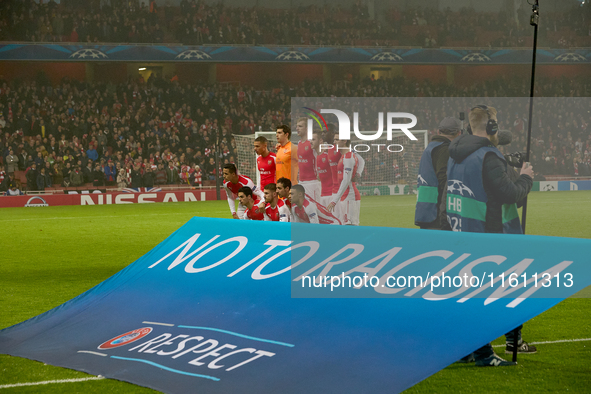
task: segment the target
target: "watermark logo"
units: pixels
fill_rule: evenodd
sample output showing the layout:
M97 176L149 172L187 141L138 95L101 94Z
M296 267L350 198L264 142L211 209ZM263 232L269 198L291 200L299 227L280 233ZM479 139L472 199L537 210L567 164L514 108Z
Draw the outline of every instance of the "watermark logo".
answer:
M383 138L384 130L384 124L386 121L386 141L392 141L394 132L402 132L412 141L417 141L417 137L409 130L418 124L416 116L410 113L402 112L388 112L384 117L384 112L378 112L378 130L368 132L359 130L359 112L353 112L353 130L351 130L351 122L349 117L344 111L333 109L321 109L320 112L308 107L302 107L307 110L306 114L310 117L307 122L307 136L310 141L313 137L314 120L322 132L329 129L326 121L322 114L332 114L336 116L338 121L338 140L345 141L351 141L352 137L364 141L375 141ZM402 152L405 148L400 144L362 144L347 146L343 146L328 144L320 144L320 151L334 149L338 150L343 149L360 153L369 152L374 146L378 152L385 151L396 153ZM402 119L410 119L410 123L394 123Z
M412 141L418 140L409 130L416 126L417 122L416 116L410 113L402 112L388 112L385 117L383 112L378 112L378 130L372 134L368 134L359 130L359 112L353 112L353 132L356 138L365 141L374 141L382 138L384 131L384 119L386 119L386 139L391 142L393 132L397 131L401 131ZM345 112L335 109L322 109L318 112L308 107L303 107L311 112L306 113L316 121L322 130L324 130L323 126L328 129L326 121L321 114L332 114L336 116L338 120L339 128L338 139L343 140L351 140L351 122L349 117ZM313 124L312 119L308 119L308 139L312 139L312 128ZM394 123L394 119L411 119L410 123Z
M314 119L319 126L321 131L329 130L326 121L322 115L318 112L311 108L307 107L303 107L303 108L308 110L312 112L306 112L307 115ZM308 121L308 139L312 139L312 121L310 118ZM322 123L319 121L322 120Z

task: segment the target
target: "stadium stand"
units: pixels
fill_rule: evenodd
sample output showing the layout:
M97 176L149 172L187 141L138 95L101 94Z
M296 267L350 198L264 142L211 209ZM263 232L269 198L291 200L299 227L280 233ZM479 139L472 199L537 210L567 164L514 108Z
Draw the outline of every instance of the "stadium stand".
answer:
M0 41L146 43L181 43L187 45L218 44L240 45L311 45L461 47L530 47L532 38L529 26L529 12L523 7L518 10L515 18L504 11L496 13L479 12L469 9L456 11L417 7L408 7L403 10L389 9L377 20L370 17L367 7L357 2L350 8L322 6L296 7L288 9L274 9L255 7L233 7L222 4L207 4L202 1L182 0L179 6L173 6L168 2L160 7L157 2L121 1L108 2L67 0L58 5L54 0L41 4L31 0L5 0L0 11ZM575 6L567 12L547 12L545 16L554 22L540 30L540 46L557 48L576 47L587 47L591 45L591 7L587 1L583 6Z
M53 187L89 187L94 182L90 175L94 165L85 170L87 161L99 162L103 172L111 159L115 168L125 169L127 177L119 187L130 186L132 167L139 165L142 178L147 167L166 172L165 181L153 186L176 184L212 186L220 171L215 168L214 154L216 133L220 134L221 164L237 161L235 135L253 134L255 130L275 130L276 125L290 121L290 97L297 95L313 97L349 96L372 97L481 97L482 92L490 96L507 97L525 96L523 80L491 80L466 88L460 88L400 78L356 81L345 86L341 84L325 85L319 82L308 82L288 88L277 88L270 91L256 91L251 87L228 85L191 85L166 80L157 76L146 81L130 80L124 84L95 84L66 79L56 86L42 81L0 81L1 164L5 164L11 149L18 158L16 178L23 184L27 183L26 173L32 163L44 167L53 180ZM532 163L542 175L591 176L591 136L588 132L591 117L586 108L575 108L565 99L562 108L535 107L534 136L539 136L532 143ZM591 82L583 78L548 78L539 80L539 96L587 96L591 91ZM511 116L506 122L514 133L514 140L507 152L525 150L526 108L506 109ZM433 133L443 114L434 110L429 116L430 123L417 126ZM81 184L70 184L68 174L75 166L81 170L83 177ZM117 187L118 183L116 174L105 186ZM576 114L564 121L562 114ZM35 190L36 186L27 184L27 190ZM369 158L369 165L381 165L372 162L373 158ZM377 181L368 177L367 182Z

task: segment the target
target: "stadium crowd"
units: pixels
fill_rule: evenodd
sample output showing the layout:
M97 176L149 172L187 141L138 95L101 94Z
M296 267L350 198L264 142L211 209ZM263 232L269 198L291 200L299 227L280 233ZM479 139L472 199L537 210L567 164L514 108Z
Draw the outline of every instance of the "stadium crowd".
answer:
M350 8L323 6L295 7L288 9L233 7L221 3L211 4L194 0L181 0L179 7L153 0L112 1L106 2L96 0L85 2L67 0L58 5L54 0L40 4L32 0L5 0L0 11L0 41L110 43L181 43L187 45L215 44L278 45L415 46L424 47L460 46L479 47L530 47L532 33L529 24L529 10L522 6L514 17L503 10L497 13L477 12L471 9L456 11L416 7L408 7L402 10L390 9L383 13L383 18L371 19L367 6L359 0ZM582 7L577 5L567 12L545 12L545 19L551 22L543 25L540 31L540 45L557 48L589 45L591 41L591 7L588 2Z
M54 87L41 75L36 81L0 81L0 135L2 166L0 177L8 179L6 174L16 171L27 171L27 190L38 190L51 185L76 186L88 183L126 187L149 187L157 185L184 183L197 186L220 175L222 170L215 168L215 139L219 136L220 165L237 162L237 148L233 134L244 135L260 130L273 131L280 124L290 124L291 97L526 97L526 82L519 80L491 80L466 88L401 79L374 80L368 79L342 84L325 85L319 82L307 82L295 87L278 87L270 91L257 91L253 88L228 85L193 85L154 76L147 81L136 79L120 85L80 82L66 78ZM591 176L591 134L588 129L591 120L586 99L573 97L588 95L591 90L589 80L573 79L540 79L536 96L566 97L535 105L531 162L542 175ZM527 106L521 105L500 112L500 125L514 132L514 142L505 148L506 152L524 151L527 126ZM416 166L419 162L387 163L380 157L366 157L368 171L363 181L389 181L379 178L380 171L372 171L372 167L400 165L400 169ZM441 118L454 115L433 107L426 110L425 123L416 127L434 132ZM364 130L375 130L375 124L366 124ZM410 173L402 174L403 178L412 177ZM465 102L467 109L475 103Z

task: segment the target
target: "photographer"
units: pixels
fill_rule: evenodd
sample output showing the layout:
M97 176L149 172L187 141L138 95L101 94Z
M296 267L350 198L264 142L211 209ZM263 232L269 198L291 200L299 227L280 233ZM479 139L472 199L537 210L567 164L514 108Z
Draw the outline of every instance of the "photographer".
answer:
M508 167L505 158L497 148L498 138L497 112L495 108L480 105L473 108L469 115L469 134L463 135L451 142L449 149L450 158L447 175L447 217L453 231L520 234L522 233L516 204L525 198L533 186L533 168L525 162L516 181L511 180L508 171L514 171ZM506 361L496 355L489 343L473 353L477 366L500 366L515 365L516 363ZM514 338L513 331L506 335L506 353L512 353L514 344L517 340L519 353L536 353L536 348L521 340L521 327L519 327L518 338ZM471 361L464 357L463 361Z

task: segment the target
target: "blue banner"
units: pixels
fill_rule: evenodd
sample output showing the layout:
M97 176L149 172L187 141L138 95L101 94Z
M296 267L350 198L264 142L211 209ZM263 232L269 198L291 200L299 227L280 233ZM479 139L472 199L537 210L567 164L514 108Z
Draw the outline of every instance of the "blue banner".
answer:
M473 234L371 227L332 226L297 224L194 218L147 254L106 281L74 299L39 316L0 331L0 352L142 385L169 393L205 392L212 393L401 392L591 284L591 266L588 252L591 240L550 237ZM368 275L375 278L430 276L422 285L381 282L341 291L344 298L334 298L329 285L322 288L304 284L303 276L358 278ZM463 277L464 272L483 279L477 288L471 283L433 286L436 279ZM551 284L534 290L533 274L551 273ZM513 272L518 276L510 285L508 278ZM500 286L502 273L506 284Z
M363 47L265 46L218 46L214 45L198 46L187 46L178 44L160 45L124 44L92 44L88 45L75 43L51 44L20 43L0 45L0 61L13 60L73 61L94 62L116 61L167 62L234 62L349 63L422 64L531 64L532 49L443 49ZM590 63L591 51L587 48L579 49L537 49L537 60L538 64L579 64Z
M591 181L589 180L576 181L572 180L574 181L559 181L557 182L559 191L565 191L572 190L570 191L579 190L591 190Z

